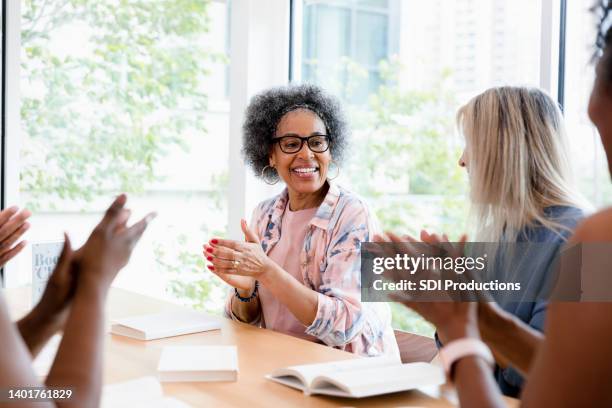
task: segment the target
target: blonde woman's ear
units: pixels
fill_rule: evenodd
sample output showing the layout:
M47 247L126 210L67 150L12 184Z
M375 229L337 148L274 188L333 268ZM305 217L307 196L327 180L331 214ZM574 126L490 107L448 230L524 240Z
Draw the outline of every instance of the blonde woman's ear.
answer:
M458 164L459 166L464 168L467 167L466 164L466 151L464 150L458 161Z

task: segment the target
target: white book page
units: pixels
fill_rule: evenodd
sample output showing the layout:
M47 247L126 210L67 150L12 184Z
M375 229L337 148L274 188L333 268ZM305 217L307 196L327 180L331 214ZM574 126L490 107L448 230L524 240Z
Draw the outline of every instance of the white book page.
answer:
M107 385L103 388L101 402L101 408L188 408L189 405L177 399L170 397L164 397L160 383L156 378L149 376L114 384Z
M164 397L159 399L149 399L140 401L134 405L119 405L118 408L190 408L191 406L184 402L175 398L169 397Z
M104 408L127 407L136 406L144 406L151 401L161 401L163 398L163 392L160 383L155 377L149 376L114 384L106 385L103 389L100 407Z
M170 397L165 397L161 402L160 408L162 407L165 408L188 408L191 406L186 403L180 400Z
M370 368L382 367L392 365L398 365L397 359L388 357L365 357L333 362L321 363L304 365L292 366L283 369L275 370L270 377L278 377L290 375L295 375L303 381L306 387L310 387L314 379L318 376L325 375L331 373L353 372Z
M425 386L439 385L445 382L444 372L440 367L426 363L412 363L410 364L398 364L390 366L376 367L364 370L346 371L338 371L319 376L315 379L311 388L311 393L322 393L334 395L340 395L333 389L346 390L351 397L363 397L413 389Z

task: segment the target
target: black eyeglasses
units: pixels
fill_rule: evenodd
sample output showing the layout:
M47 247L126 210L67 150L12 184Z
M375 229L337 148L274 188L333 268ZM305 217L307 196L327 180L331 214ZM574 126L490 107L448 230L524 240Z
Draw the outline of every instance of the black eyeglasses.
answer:
M318 153L322 153L328 150L329 146L329 137L326 135L313 135L308 137L292 136L285 136L273 139L271 143L278 143L283 153L292 154L299 152L302 148L304 143L306 142L309 149L313 152Z

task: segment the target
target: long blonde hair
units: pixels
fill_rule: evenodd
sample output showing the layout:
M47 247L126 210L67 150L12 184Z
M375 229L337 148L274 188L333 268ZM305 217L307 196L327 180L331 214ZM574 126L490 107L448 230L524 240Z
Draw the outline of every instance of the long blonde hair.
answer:
M565 228L559 223L545 217L544 210L548 206L560 205L580 207L580 196L571 186L566 136L561 113L556 103L544 92L538 89L519 87L496 87L488 90L472 99L457 112L457 125L466 138L466 150L469 162L469 176L471 191L472 213L477 225L477 238L481 241L495 242L499 240L514 241L523 228L536 224L558 231Z

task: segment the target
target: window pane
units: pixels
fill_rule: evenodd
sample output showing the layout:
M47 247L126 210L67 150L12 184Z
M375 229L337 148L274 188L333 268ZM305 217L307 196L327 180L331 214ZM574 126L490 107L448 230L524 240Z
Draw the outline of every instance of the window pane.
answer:
M431 85L447 74L450 87L458 97L459 101L463 101L488 87L506 84L539 86L539 68L541 3L527 0L458 0L451 3L441 1L423 2L411 0L401 3L402 14L400 41L400 58L410 63L407 69L411 82Z
M227 211L228 103L226 89L227 11L225 3L194 1L169 2L160 0L115 2L111 0L68 2L49 2L45 0L30 0L22 5L22 64L21 75L23 146L21 165L21 195L24 204L34 211L30 242L61 239L62 231L68 230L75 245L82 242L114 195L126 191L135 218L155 209L159 217L152 223L126 269L119 276L116 285L158 296L190 296L195 303L201 302L209 291L216 292L215 279L207 280L201 255L201 242L213 234L224 235Z
M345 1L326 4L305 2L304 6L303 33L304 39L302 61L302 81L317 83L355 103L365 103L370 93L376 90L382 82L378 63L389 54L389 30L388 23L389 17L386 9L374 12L360 8L355 1ZM365 26L368 30L361 30Z
M358 6L367 6L374 7L385 8L389 5L389 0L357 0L356 2Z
M367 199L385 229L415 233L424 227L446 232L455 238L467 229L468 186L465 172L457 165L462 149L462 140L455 135L454 119L457 108L473 96L491 86L505 84L538 86L539 81L540 21L540 3L529 0L478 0L434 1L405 0L396 2L376 2L381 9L367 9L375 2L356 1L343 1L344 17L348 21L341 26L348 27L350 54L340 57L326 49L334 46L334 41L313 41L312 30L320 17L313 9L332 2L303 3L304 19L303 47L316 56L328 52L327 66L343 67L342 87L330 86L320 66L310 66L297 81L318 83L342 98L349 113L353 132L351 156L341 170L339 182ZM399 307L394 312L394 324L401 328L431 334L431 327Z
M304 43L302 61L302 67L304 78L308 78L310 82L324 83L326 87L339 91L346 86L346 68L336 63L344 60L350 53L350 13L346 9L319 4L315 4L304 8L304 28L303 35L307 37Z
M589 10L593 3L589 0L579 0L572 2L568 2L567 18L566 47L565 107L564 112L568 129L571 156L578 184L582 192L591 203L598 207L612 201L612 188L605 157L597 130L589 120L587 112L588 102L594 79L594 64L590 62L595 50L596 27L597 19Z
M304 34L308 35L307 47L304 47L304 59L315 59L323 63L327 61L333 60L349 55L350 15L349 11L343 8L316 4L305 9L305 13Z
M386 57L388 52L388 22L389 18L387 15L360 11L357 14L357 18L356 22L357 26L362 28L355 31L356 44L355 55L356 62L362 65L367 66L373 62L376 63Z

